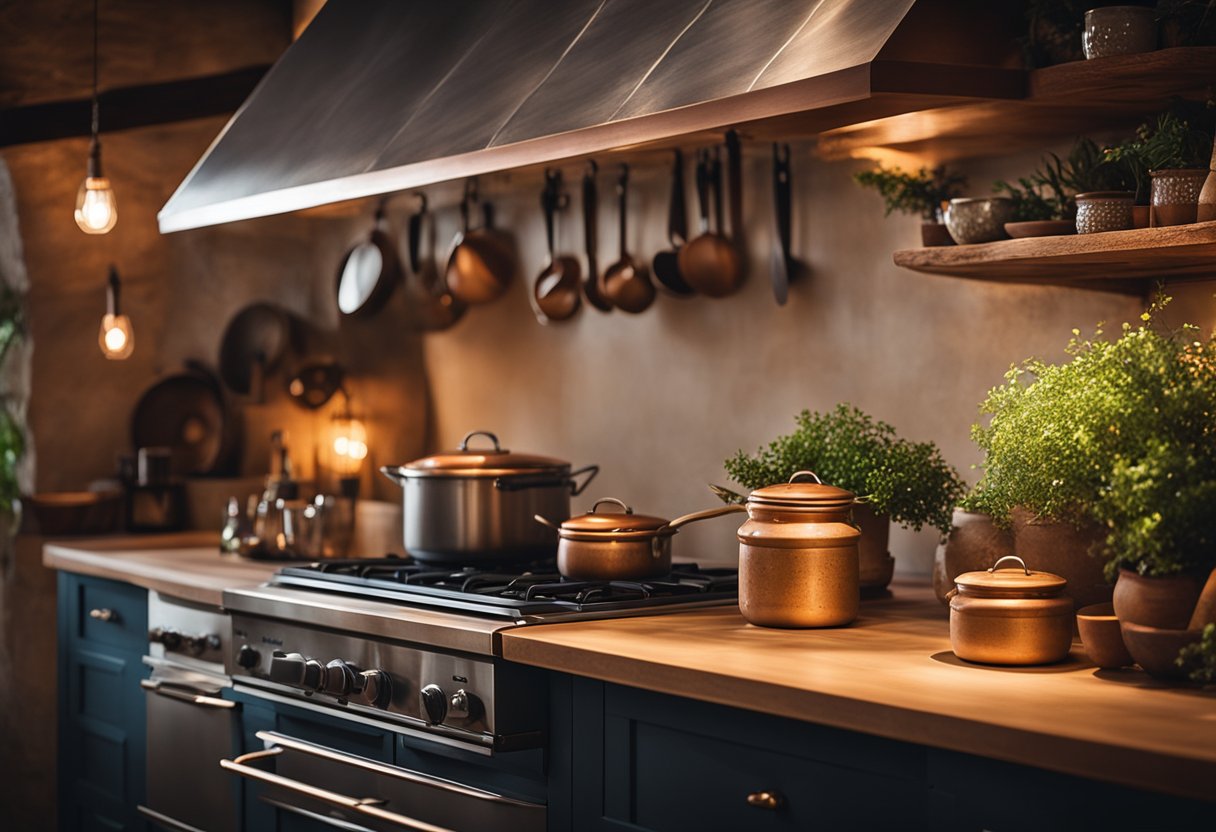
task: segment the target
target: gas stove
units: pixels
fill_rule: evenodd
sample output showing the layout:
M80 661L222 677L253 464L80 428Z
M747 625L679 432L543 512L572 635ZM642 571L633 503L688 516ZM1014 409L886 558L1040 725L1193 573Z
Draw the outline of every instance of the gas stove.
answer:
M440 567L392 557L372 559L332 560L283 567L266 585L224 592L224 606L232 613L232 638L224 664L236 687L269 699L375 724L396 732L485 753L538 746L543 742L546 682L541 671L502 661L500 632L516 627L585 619L669 613L737 602L737 570L679 564L661 580L588 582L563 580L552 561L511 568Z

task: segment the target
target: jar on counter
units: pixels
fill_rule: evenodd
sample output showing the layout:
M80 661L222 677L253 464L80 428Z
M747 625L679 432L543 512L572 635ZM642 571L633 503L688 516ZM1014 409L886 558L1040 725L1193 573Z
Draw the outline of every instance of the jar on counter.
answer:
M1072 642L1074 609L1072 601L1064 592L1068 581L1055 574L1030 570L1020 557L1011 555L1000 558L989 570L964 573L956 579L956 588L950 595L950 638L953 651L958 657L968 661L1000 665L1033 665L1055 663L1067 657ZM1020 568L1000 568L1005 562L1016 562Z
M853 492L825 484L811 471L795 472L788 483L760 488L750 493L746 506L748 519L737 531L740 548L739 571L739 604L742 615L752 624L769 627L792 628L832 627L848 624L857 617L860 598L858 541L862 533L852 522ZM815 482L799 482L806 477Z

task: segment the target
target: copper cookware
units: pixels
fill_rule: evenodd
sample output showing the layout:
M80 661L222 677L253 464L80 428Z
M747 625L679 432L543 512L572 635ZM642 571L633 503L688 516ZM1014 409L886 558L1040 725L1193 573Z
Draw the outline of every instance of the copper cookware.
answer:
M739 575L739 603L741 613L752 625L788 628L832 627L848 624L856 618L860 601L858 543L862 532L851 522L855 496L849 491L822 483L812 471L795 472L789 482L757 489L749 495L746 505L748 519L737 531L740 548ZM809 476L814 482L799 482Z
M477 183L473 178L466 182L465 193L461 203L462 230L454 239L445 274L445 282L452 294L459 300L469 304L487 303L502 295L509 285L515 270L515 263L511 247L502 233L493 228L491 207L489 203L482 204L483 225L475 229L470 229L470 214L478 203Z
M741 286L743 277L742 265L736 248L721 230L721 210L715 211L719 215L717 231L711 231L709 219L711 191L720 207L721 192L711 171L712 160L709 152L701 152L696 170L696 181L700 213L701 233L678 251L678 268L685 282L696 291L709 297L720 298L731 294Z
M627 193L629 170L627 165L621 164L617 190L619 202L619 259L606 270L603 281L605 295L616 307L626 312L636 314L644 311L653 303L656 293L646 265L634 259L627 250Z
M585 514L570 518L559 525L538 514L536 521L557 531L559 535L558 552L558 570L564 576L578 580L639 580L666 576L671 570L671 539L677 530L685 524L743 510L742 506L728 505L689 514L670 521L661 518L633 513L633 508L616 498L602 498ZM621 511L601 513L599 506L614 503Z
M532 298L534 313L541 324L569 319L578 311L582 295L581 268L577 260L570 256L559 256L555 254L555 217L563 201L561 171L550 167L545 172L545 185L540 200L544 217L548 254L548 263L540 272L533 285Z
M956 589L950 593L950 635L953 652L960 658L979 663L1003 665L1034 665L1058 662L1067 657L1072 642L1074 609L1072 601L1064 592L1067 582L1064 578L1047 572L1031 571L1020 557L1011 555L1000 558L988 570L964 573L956 579ZM1004 562L1016 562L1021 568L1000 569Z

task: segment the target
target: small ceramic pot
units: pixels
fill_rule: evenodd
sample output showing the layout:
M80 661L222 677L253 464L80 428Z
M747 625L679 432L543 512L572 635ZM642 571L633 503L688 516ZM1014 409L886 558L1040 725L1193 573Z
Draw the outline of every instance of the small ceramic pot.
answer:
M1006 556L985 571L965 573L958 578L956 591L950 600L950 638L953 651L961 659L979 663L1003 665L1032 665L1055 663L1067 657L1072 642L1074 613L1072 601L1064 592L1067 582L1059 575L1029 570L1023 560L1016 556ZM1004 562L1017 562L1018 568L1000 569Z
M1082 42L1085 58L1091 59L1117 55L1149 52L1157 49L1157 29L1156 12L1150 8L1138 6L1110 6L1086 11Z
M935 569L934 578L934 592L943 604L948 604L948 598L957 578L964 573L981 570L1002 558L1014 554L1014 545L1011 531L997 527L989 515L956 508L952 516L952 527L945 541L940 545L941 561L940 575Z
M1077 612L1077 625L1084 648L1092 661L1102 669L1115 669L1131 665L1133 660L1124 643L1119 622L1113 611L1113 604L1103 603L1084 607Z
M959 244L970 244L994 241L1005 237L1004 224L1012 220L1013 214L1013 201L1007 197L985 197L983 198L956 198L951 200L945 218L946 224L952 238Z
M875 591L883 589L888 586L893 576L895 562L888 549L889 541L890 519L888 514L878 515L869 505L861 504L854 507L853 515L854 523L860 528L862 535L858 542L859 552L859 579L861 589Z
M1204 169L1166 169L1151 172L1150 227L1161 227L1193 223L1197 221L1199 197L1209 172Z
M1135 196L1133 192L1111 191L1099 191L1076 194L1075 201L1077 206L1076 229L1078 234L1096 233L1129 229L1133 227L1133 209Z
M1162 577L1147 577L1126 569L1120 569L1113 595L1114 610L1121 623L1133 623L1157 628L1181 630L1187 627L1197 604L1202 588L1200 581L1193 576L1181 575Z
M950 235L948 228L944 223L932 222L926 222L921 225L922 246L931 247L950 246L955 244L953 239Z
M812 472L796 472L789 482L757 489L749 495L746 506L749 519L738 529L739 551L739 607L744 618L753 625L788 628L834 627L848 624L856 618L860 602L858 544L862 532L851 522L855 496L849 491L820 483ZM797 482L805 476L814 477L815 483Z
M1140 667L1153 677L1174 680L1186 678L1186 671L1175 663L1183 648L1202 639L1202 630L1195 630L1160 628L1123 621L1121 625L1122 636L1131 656Z

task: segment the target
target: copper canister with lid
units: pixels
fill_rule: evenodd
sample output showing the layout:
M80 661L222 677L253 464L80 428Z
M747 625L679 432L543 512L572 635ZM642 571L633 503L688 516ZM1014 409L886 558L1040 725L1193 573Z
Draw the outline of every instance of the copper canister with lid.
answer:
M757 489L747 499L748 520L739 528L739 606L744 618L754 625L787 628L808 628L842 626L856 619L860 599L858 541L862 533L852 522L853 492L823 484L812 471L795 472L789 482ZM807 477L815 482L800 482Z
M989 570L964 573L956 579L956 588L950 594L950 636L953 652L966 661L1002 665L1033 665L1055 663L1067 657L1072 641L1074 612L1072 600L1065 593L1067 581L1056 574L1030 570L1020 557L1011 555L999 558ZM1004 562L1016 562L1020 568L1000 568Z

